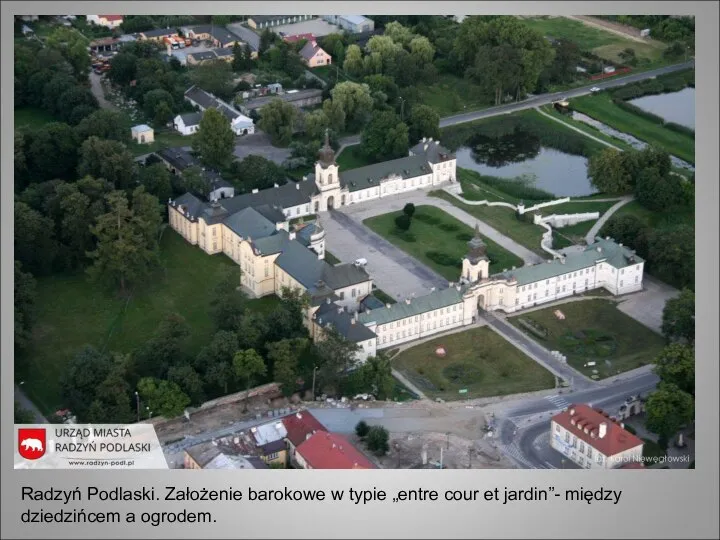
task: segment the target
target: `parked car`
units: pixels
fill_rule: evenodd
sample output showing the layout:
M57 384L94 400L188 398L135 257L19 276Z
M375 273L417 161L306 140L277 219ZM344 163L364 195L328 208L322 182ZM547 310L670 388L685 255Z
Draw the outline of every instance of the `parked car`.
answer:
M367 259L363 258L360 258L355 260L354 265L361 268L366 266L368 262Z
M600 91L602 90L598 87L594 87L589 90L593 93L595 93Z

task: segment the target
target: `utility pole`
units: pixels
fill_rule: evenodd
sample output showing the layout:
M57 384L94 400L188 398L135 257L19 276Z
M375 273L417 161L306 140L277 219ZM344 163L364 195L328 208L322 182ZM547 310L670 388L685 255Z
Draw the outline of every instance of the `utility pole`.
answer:
M315 366L313 370L313 374L312 391L312 396L313 402L315 399L315 392L316 376L317 366Z
M140 400L138 391L135 391L136 402L137 416L137 422L140 422Z

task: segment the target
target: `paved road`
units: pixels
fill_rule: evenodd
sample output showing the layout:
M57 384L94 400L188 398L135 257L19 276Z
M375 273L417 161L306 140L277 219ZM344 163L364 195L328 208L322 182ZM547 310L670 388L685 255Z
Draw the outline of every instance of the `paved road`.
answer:
M89 77L90 82L91 86L91 91L98 101L101 108L112 110L118 110L117 107L107 100L105 97L103 89L101 82L101 76L91 71Z
M16 383L15 388L14 397L16 402L20 405L20 407L30 412L34 415L34 422L39 424L42 423L48 423L48 421L41 412L34 404L24 393Z
M658 333L661 333L662 319L663 310L667 301L678 296L680 292L671 286L657 280L645 273L643 277L643 290L624 297L618 306L620 310L649 328Z
M591 94L590 89L596 87L603 89L613 88L630 83L644 80L661 75L694 67L694 59L683 63L603 81L598 81L583 87L564 91L533 96L520 102L490 108L478 111L474 111L441 118L440 123L441 128L491 117L503 114L508 114L519 111L549 104L564 97L571 98ZM348 145L360 143L360 135L355 135L341 139L340 143Z
M586 235L585 240L588 245L592 244L595 240L603 226L615 212L625 205L631 202L635 198L632 196L625 196L605 212L595 223Z
M257 130L256 133L244 136L236 137L234 150L233 154L237 159L241 160L250 155L259 155L279 165L289 158L292 151L288 148L279 148L272 145L269 136L265 133Z

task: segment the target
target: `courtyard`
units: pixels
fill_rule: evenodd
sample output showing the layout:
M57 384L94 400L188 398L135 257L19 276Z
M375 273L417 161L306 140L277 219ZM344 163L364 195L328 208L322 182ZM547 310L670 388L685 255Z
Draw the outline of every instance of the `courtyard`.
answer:
M459 280L462 268L462 259L468 252L468 243L474 235L474 229L439 208L424 205L417 206L410 227L407 231L400 231L394 221L403 211L393 212L366 219L362 223L384 238L420 261L448 280L454 282ZM490 272L495 273L514 267L523 266L523 260L494 242L484 237L482 237L487 246L487 254L490 260Z
M549 350L557 350L567 357L568 364L588 377L595 379L602 379L653 363L665 344L661 336L620 310L615 300L587 299L570 302L544 309L530 310L507 319L510 323ZM557 311L565 318L557 317Z
M404 350L392 359L393 367L421 390L429 397L450 400L469 399L529 392L554 388L556 378L546 370L488 327L477 327L469 330L440 337ZM445 356L438 356L437 350L441 346L445 351Z

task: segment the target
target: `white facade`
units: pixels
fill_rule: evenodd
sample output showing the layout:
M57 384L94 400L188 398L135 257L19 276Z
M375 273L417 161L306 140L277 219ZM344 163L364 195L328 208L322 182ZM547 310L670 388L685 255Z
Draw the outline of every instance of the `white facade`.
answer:
M240 115L231 121L231 128L236 135L243 135L252 134L255 132L254 123L252 119L243 115Z
M95 15L87 15L86 19L88 23L94 24L112 29L118 28L123 22L123 18L119 16Z
M599 450L591 443L580 439L574 434L553 420L551 424L551 447L565 456L580 467L588 469L609 469L618 468L631 463L641 462L643 454L643 444L613 455L607 455Z
M173 122L175 130L185 136L194 134L198 131L200 127L199 123L196 124L186 125L181 115L179 115L174 118Z

